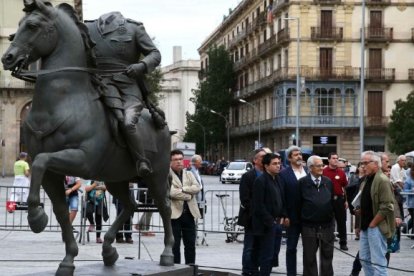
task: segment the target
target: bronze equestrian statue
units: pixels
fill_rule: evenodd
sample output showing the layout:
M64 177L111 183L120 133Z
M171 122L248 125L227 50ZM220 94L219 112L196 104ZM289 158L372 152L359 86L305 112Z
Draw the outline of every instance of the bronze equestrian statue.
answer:
M160 265L173 265L172 247L174 242L170 219L171 215L168 178L169 168L170 136L168 128L162 120L160 112L147 103L138 83L135 87L134 79L153 69L160 58L158 50L148 50L153 47L151 42L145 39L146 45L128 52L128 56L117 56L110 52L100 52L99 45L96 59L88 29L78 18L73 8L67 4L61 4L56 7L42 0L24 0L26 14L20 22L17 32L11 36L12 43L1 59L5 70L11 70L14 76L25 79L36 79L35 89L31 109L23 126L23 132L30 156L33 158L31 183L28 200L28 222L33 232L38 233L44 230L49 219L40 205L40 189L42 185L51 200L55 215L61 227L66 253L55 275L74 275L74 259L78 253L78 247L73 235L66 204L63 181L65 175L75 175L83 178L104 181L109 192L123 203L125 209L116 219L105 235L102 250L103 263L111 267L118 258L118 253L112 245L117 231L126 219L133 214L135 203L129 196L129 182L138 179L138 169L157 205L164 227L164 248L160 260ZM129 24L143 30L141 23L124 21L117 13L114 19L127 25L117 30L117 36L122 38L136 33ZM36 72L26 72L22 68L40 58L42 67ZM105 57L121 60L117 68L104 66ZM132 55L141 53L145 56L142 61L130 66ZM137 146L131 142L138 133L142 144ZM150 61L146 57L151 56L151 52L156 52L154 60ZM141 159L149 168L141 170ZM146 109L139 101L145 102ZM133 102L127 102L133 96Z

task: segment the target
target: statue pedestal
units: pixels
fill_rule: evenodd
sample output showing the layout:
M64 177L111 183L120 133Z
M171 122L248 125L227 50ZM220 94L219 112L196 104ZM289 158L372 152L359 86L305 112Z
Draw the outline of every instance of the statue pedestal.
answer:
M194 268L186 265L160 266L158 262L143 260L118 260L114 266L110 267L104 266L103 262L97 262L78 266L81 261L75 262L76 268L74 274L76 276L128 276L134 275L141 276L193 276ZM26 274L27 276L32 275L45 275L43 276L55 275L55 271L47 271L47 272L39 274L39 272L32 274Z

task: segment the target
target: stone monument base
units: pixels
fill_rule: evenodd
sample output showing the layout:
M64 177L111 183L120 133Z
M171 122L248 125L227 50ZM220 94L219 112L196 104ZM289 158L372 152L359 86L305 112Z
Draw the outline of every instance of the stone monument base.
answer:
M76 268L74 274L76 276L190 276L194 275L194 268L186 265L180 265L176 264L173 266L160 266L158 262L143 260L127 260L118 260L114 266L110 267L104 266L103 262L96 262L79 266L79 262L75 262ZM26 276L36 276L40 275L47 276L54 276L58 266L55 271L46 271L39 274L39 272L32 274L26 274Z

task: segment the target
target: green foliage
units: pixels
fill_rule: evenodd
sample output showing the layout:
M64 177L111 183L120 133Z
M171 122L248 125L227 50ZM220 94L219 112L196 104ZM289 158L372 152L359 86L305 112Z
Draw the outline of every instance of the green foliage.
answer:
M206 145L221 143L225 143L227 136L225 120L218 115L210 112L211 109L225 116L228 120L229 110L232 99L231 89L234 83L233 63L230 58L229 52L222 46L214 46L208 50L208 69L205 73L206 77L199 85L198 89L193 91L195 97L191 99L195 104L195 113L191 115L187 113L187 132L185 137L185 141L197 142L197 153L204 153L203 142L203 131L200 125L203 125L206 133Z
M414 150L414 90L407 97L407 101L399 100L395 101L395 108L392 112L390 117L391 121L388 126L389 144L390 151L397 154L403 154L410 151Z
M161 81L163 77L161 70L158 66L154 71L146 75L146 79L148 87L150 92L148 96L149 100L155 105L158 106L159 101L161 96L159 93L161 90Z

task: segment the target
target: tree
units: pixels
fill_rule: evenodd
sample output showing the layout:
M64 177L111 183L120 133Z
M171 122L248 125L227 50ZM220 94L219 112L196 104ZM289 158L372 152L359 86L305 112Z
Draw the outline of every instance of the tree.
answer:
M395 106L390 117L391 121L388 126L389 144L390 151L399 154L403 154L410 151L414 150L414 90L407 97L407 101L399 100L395 101Z
M199 124L201 124L205 127L207 144L216 144L226 141L226 129L225 120L219 116L210 112L211 109L229 118L229 110L232 99L231 89L234 83L233 63L231 61L229 52L222 46L214 46L207 51L209 64L205 73L206 77L199 85L198 89L194 90L194 98L190 99L195 103L195 113L191 115L187 113L187 123L185 140L195 142L197 146L197 152L200 153L204 152L203 143L203 131Z
M146 75L146 79L149 91L148 99L155 105L158 106L159 101L161 96L159 93L161 90L161 81L163 77L161 70L158 66L155 70L150 73Z

